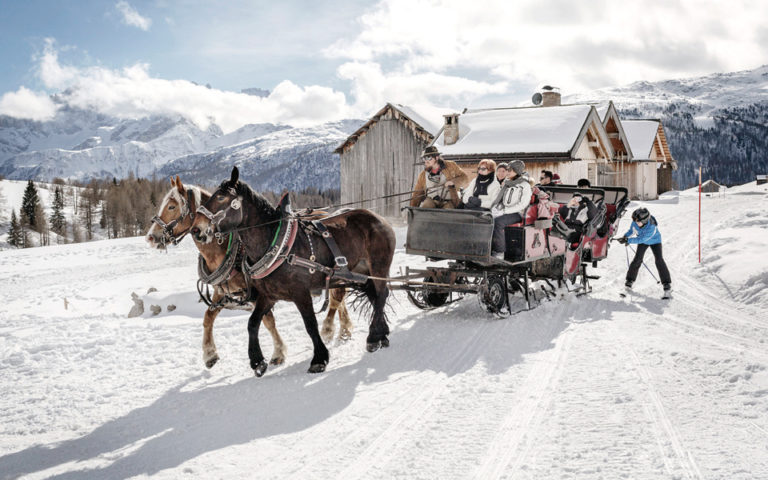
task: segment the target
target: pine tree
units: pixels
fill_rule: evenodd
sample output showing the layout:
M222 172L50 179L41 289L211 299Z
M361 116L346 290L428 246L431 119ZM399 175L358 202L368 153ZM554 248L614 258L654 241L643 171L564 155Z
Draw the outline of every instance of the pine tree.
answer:
M15 209L12 209L10 225L9 231L7 235L7 240L10 245L16 247L22 247L21 232L21 226L17 218L16 214Z
M51 229L57 234L62 235L65 231L66 220L63 213L64 203L64 198L61 186L57 185L54 191L54 198L52 207L53 211L50 218Z
M39 199L37 189L31 179L30 179L25 190L23 197L21 211L21 215L30 227L36 227L36 211L39 206Z

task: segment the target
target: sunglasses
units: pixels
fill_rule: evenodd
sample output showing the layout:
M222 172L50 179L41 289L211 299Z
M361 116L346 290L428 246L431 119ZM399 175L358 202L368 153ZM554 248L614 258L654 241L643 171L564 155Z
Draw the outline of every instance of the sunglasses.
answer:
M486 167L480 167L479 166L478 171L488 171L488 168Z

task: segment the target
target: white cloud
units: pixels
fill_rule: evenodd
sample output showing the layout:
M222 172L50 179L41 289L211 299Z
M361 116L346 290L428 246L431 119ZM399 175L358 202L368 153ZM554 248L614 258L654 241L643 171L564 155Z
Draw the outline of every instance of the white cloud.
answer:
M22 118L43 121L53 118L57 109L56 105L46 93L36 92L30 90L22 86L15 92L6 92L0 99L0 115L6 115L17 118Z
M131 6L126 0L120 0L115 4L115 8L121 13L123 22L127 25L136 27L147 32L151 25L152 21L150 18L146 18L139 14L137 10Z
M486 72L487 78L529 84L549 83L560 86L565 93L643 80L657 80L752 68L766 62L768 46L759 40L768 11L768 3L743 0L729 2L689 0L666 2L541 0L496 0L467 2L463 0L382 0L373 11L358 18L362 30L355 38L339 40L324 51L329 57L345 59L354 63L377 63L385 67L383 77L467 70Z
M186 117L202 128L207 128L212 122L218 125L227 133L249 123L273 122L301 126L348 118L349 112L344 94L322 86L300 87L287 80L277 85L269 96L264 98L209 88L184 80L168 80L151 77L148 64L136 64L118 71L100 67L81 68L61 64L53 40L47 40L43 54L38 58L40 79L47 88L59 90L58 100L73 107L93 109L102 113L124 118L137 118L154 114L174 114ZM27 118L47 112L39 97L26 113L19 92L28 97L33 93L23 88L9 97L8 115Z
M394 102L406 104L417 104L430 103L459 108L473 99L484 95L504 93L508 89L507 83L502 81L494 83L481 82L460 77L429 72L408 74L404 73L384 73L379 64L371 62L364 63L356 62L348 62L338 68L339 77L353 81L352 94L356 101L353 110L360 116L366 116L379 109L387 102Z

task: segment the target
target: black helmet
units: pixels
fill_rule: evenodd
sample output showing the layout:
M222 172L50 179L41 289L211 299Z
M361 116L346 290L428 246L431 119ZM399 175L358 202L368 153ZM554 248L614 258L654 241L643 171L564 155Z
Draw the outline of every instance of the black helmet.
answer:
M632 220L638 223L643 222L643 223L647 222L650 217L650 213L647 208L642 207L633 211L632 216Z

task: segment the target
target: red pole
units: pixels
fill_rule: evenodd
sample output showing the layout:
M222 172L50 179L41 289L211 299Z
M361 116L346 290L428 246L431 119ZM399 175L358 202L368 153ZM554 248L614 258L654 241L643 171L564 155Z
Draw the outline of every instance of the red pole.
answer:
M701 204L702 182L702 176L701 165L699 171L699 201L698 224L698 235L699 239L698 244L699 245L698 252L698 260L701 264Z

